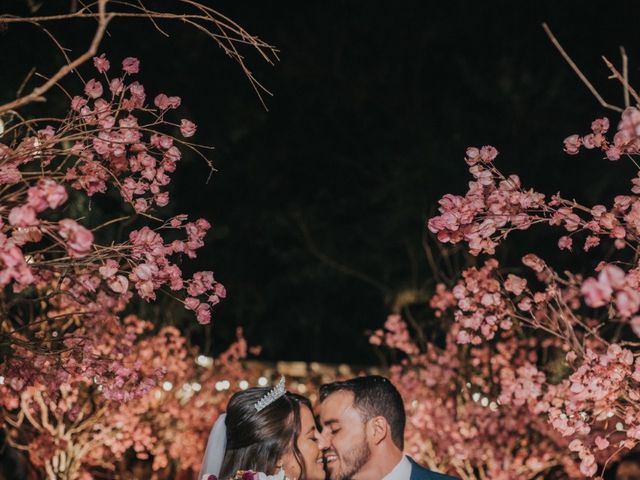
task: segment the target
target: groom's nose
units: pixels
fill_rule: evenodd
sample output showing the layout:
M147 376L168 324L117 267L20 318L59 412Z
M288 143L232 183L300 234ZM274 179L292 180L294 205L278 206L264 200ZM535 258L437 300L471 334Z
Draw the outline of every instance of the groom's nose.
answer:
M329 448L330 446L330 442L327 438L326 432L327 431L323 432L318 431L317 433L318 445L319 449L323 451Z

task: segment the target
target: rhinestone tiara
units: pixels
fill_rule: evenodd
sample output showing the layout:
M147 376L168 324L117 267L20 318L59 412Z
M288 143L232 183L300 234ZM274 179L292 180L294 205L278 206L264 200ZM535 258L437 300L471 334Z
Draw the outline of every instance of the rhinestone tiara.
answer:
M253 405L258 413L269 405L277 400L281 397L285 395L286 391L285 386L285 378L283 375L280 380L276 386L262 397L259 401Z

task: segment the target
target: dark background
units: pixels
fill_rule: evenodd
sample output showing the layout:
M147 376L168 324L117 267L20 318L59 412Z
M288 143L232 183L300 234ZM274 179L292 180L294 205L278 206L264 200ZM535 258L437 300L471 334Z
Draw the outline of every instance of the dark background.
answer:
M540 22L547 21L566 49L609 102L622 105L622 88L609 79L600 54L620 64L619 44L628 48L631 83L640 77L639 5L635 2L467 2L370 2L366 1L248 2L207 2L279 49L280 62L271 68L248 49L244 53L257 78L273 92L266 112L240 70L207 36L183 26L160 22L172 37L164 38L150 23L116 19L102 47L116 68L123 56L138 56L142 62L141 78L151 98L161 91L182 96L181 116L190 117L200 126L195 141L216 146L212 158L218 171L207 185L207 168L201 160L187 157L175 176L173 212L207 217L215 226L194 267L214 270L230 294L218 308L210 327L203 327L168 302L145 309L149 317L178 324L209 352L219 351L232 340L236 326L243 326L250 343L264 346L262 359L365 363L378 362L364 332L380 327L402 293L416 294L411 307L431 336L439 328L425 307L425 294L433 288L434 276L424 255L424 241L442 258L424 226L439 197L448 192L464 194L469 178L463 158L466 146L492 144L501 152L498 163L505 173L519 173L523 183L549 194L560 191L585 203L607 203L615 193L627 193L634 170L627 162L607 163L597 151L571 158L562 152L562 139L573 133L587 133L592 119L607 114L615 126L618 114L602 109L560 56L542 30ZM45 74L53 72L60 61L46 36L31 26L11 26L0 34L0 94L8 100L32 65ZM552 258L555 264L588 268L591 257L572 259L554 246L560 233L518 233L497 255L514 266L522 253L530 251ZM86 20L69 25L50 25L51 31L76 53L88 44L94 26ZM67 2L45 2L38 14L64 10ZM25 13L24 3L0 2L14 13ZM164 8L175 8L176 2L164 2ZM52 99L49 109L63 108ZM454 254L454 263L469 261Z

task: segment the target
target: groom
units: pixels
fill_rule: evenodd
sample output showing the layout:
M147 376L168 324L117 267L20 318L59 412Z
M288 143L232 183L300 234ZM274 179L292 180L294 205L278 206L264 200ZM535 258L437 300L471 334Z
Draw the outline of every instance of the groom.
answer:
M425 469L403 453L404 443L405 413L401 395L389 380L380 376L364 376L345 381L327 384L320 386L320 418L322 429L319 441L331 480L455 480L454 478Z

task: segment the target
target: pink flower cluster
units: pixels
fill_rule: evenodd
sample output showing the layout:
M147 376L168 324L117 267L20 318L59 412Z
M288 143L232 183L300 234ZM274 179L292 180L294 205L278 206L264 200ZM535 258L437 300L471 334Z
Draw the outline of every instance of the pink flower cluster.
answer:
M388 316L384 326L386 330L377 330L369 338L370 343L377 346L384 344L390 348L393 348L401 351L408 355L416 355L420 353L418 348L411 338L411 335L405 323L399 314L394 314Z
M626 273L618 266L611 264L604 264L601 268L597 278L591 277L587 278L582 284L581 291L584 296L586 304L593 308L603 307L613 302L614 309L620 317L627 319L637 313L640 308L640 268L635 268Z
M597 119L592 122L591 127L592 133L582 136L575 134L568 137L564 140L565 151L569 154L574 155L578 154L581 147L588 149L598 148L605 152L607 158L612 161L619 160L622 155L635 155L640 153L640 111L635 107L629 107L623 112L612 142L608 141L605 135L609 129L609 120L606 118Z
M428 227L431 232L435 233L440 241L447 243L467 242L471 253L476 255L482 252L492 254L500 240L504 238L511 229L527 229L538 217L529 213L542 208L544 204L544 195L531 190L525 191L521 189L520 180L515 174L505 178L492 166L498 152L494 147L486 146L480 149L473 147L467 149L466 162L470 166L469 170L475 180L469 183L469 191L463 196L447 194L439 202L439 215L428 220Z
M31 385L54 391L73 378L87 378L99 385L103 395L112 400L127 401L142 397L154 386L162 370L144 372L144 365L127 359L140 332L119 318L134 293L146 301L154 300L158 292L165 287L192 309L201 323L209 323L212 309L227 293L211 272L200 272L185 280L178 257L195 258L211 225L204 218L188 223L186 215L179 215L155 227L141 223L147 219L160 220L149 209L169 204L167 188L181 156L180 146L197 147L167 133L180 131L187 138L197 131L194 122L171 123L165 118L182 103L179 97L160 94L154 100L155 107L147 105L145 87L128 77L139 72L140 62L132 57L124 59L120 76L108 78L111 63L104 54L93 59L100 76L85 83L84 95L72 97L70 113L56 125L40 128L33 122L13 126L12 144L0 144L0 196L3 206L0 218L0 287L12 287L13 293L4 299L4 308L16 311L2 319L2 329L9 334L10 352L0 364L0 372L11 390L18 393ZM136 211L137 230L125 230L125 240L112 239L113 228L102 228L122 221L124 217L108 219L101 225L89 225L96 215L80 219L68 218L68 203L83 206L83 199L110 190L117 194ZM160 234L168 230L173 238L166 242Z
M181 100L178 96L157 95L154 100L157 111L151 110L145 105L146 97L144 86L137 82L126 83L127 76L139 72L139 62L133 58L124 59L122 68L123 74L110 80L106 74L110 67L110 63L104 55L93 60L98 72L105 75L110 93L107 99L100 79L90 79L85 86L85 97L75 96L70 105L76 113L77 128L95 131L91 136L76 141L70 152L78 159L66 173L66 178L74 188L83 189L90 196L98 192L105 192L110 182L117 187L124 199L132 204L136 212L144 213L154 204L161 208L169 203L169 194L165 188L170 183L170 175L176 170L176 163L181 157L181 151L175 146L176 140L171 136L153 132L157 125L168 124L164 119L165 112L180 107ZM183 118L179 130L184 137L192 137L197 125ZM145 123L140 118L151 113L156 116Z
M485 262L484 266L479 269L473 267L463 272L462 278L452 290L453 295L457 301L457 308L455 312L455 320L461 327L457 336L458 343L463 344L471 343L477 345L484 340L491 340L499 329L509 330L512 325L508 305L503 295L501 282L494 276L498 265L497 259L490 259Z
M536 351L537 344L534 339L519 339L510 332L503 332L494 348L487 342L477 345L468 345L461 349L457 343L459 326L455 323L447 335L444 348L428 343L419 347L413 339L407 340L414 345L408 349L404 341L400 346L403 351L422 352L409 355L399 364L391 366L392 380L403 395L407 415L406 444L407 452L418 461L444 472L464 478L478 478L471 475L468 466L482 470L486 478L508 479L542 477L554 468L560 468L571 478L580 478L579 470L566 447L568 442L554 433L544 417L539 414L531 407L544 392L545 375L534 366L539 360ZM406 331L404 320L392 315L394 328L399 331ZM396 349L395 338L385 336L383 345ZM381 338L378 333L374 333L375 344Z
M445 287L439 287L430 303L440 319L449 310L453 311L453 322L448 336L464 346L457 350L457 356L472 355L460 363L465 373L459 382L476 391L471 395L490 403L493 399L499 411L504 406L514 407L536 419L539 434L567 449L562 464L568 476L592 477L623 452L636 448L640 441L640 355L636 336L640 335L640 269L637 256L640 239L640 175L632 180L631 195L615 195L611 208L600 204L589 207L555 194L548 201L533 191L523 192L516 177L505 177L494 167L495 148L468 149L466 160L474 177L465 196L445 195L440 201L440 215L429 220L429 228L443 243L467 242L470 254L494 253L496 245L515 229L526 229L533 223L561 227L564 231L558 242L559 249L572 253L577 234L585 234L583 250L598 254L597 276L567 271L561 276L546 262L534 254L526 254L521 261L532 270L526 277L509 271L500 273L496 259L485 260L483 267L466 269L449 294ZM582 148L603 150L609 160L640 155L640 110L633 107L624 111L612 141L608 141L609 120L595 119L587 136L572 135L565 140L565 152L576 155ZM594 248L609 238L615 249L608 249L606 257ZM411 361L418 363L421 356L417 354Z

